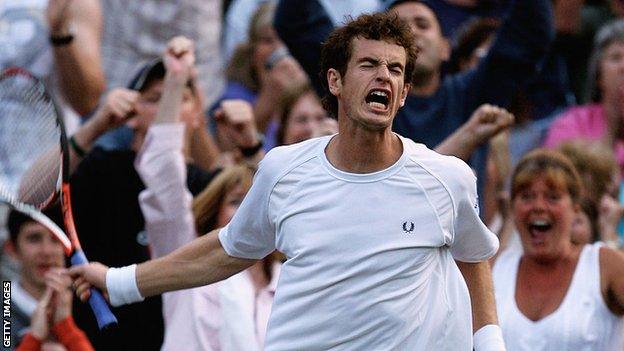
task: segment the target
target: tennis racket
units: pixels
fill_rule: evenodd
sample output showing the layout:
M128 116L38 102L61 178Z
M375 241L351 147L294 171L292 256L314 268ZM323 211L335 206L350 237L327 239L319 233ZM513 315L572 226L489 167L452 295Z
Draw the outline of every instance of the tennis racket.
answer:
M69 154L62 113L42 82L27 71L20 68L10 68L0 73L0 200L48 228L61 243L73 266L88 263L80 245L75 228L71 206L69 178ZM91 288L90 303L100 330L118 322L99 291ZM69 236L51 220L41 212L60 198L65 227Z

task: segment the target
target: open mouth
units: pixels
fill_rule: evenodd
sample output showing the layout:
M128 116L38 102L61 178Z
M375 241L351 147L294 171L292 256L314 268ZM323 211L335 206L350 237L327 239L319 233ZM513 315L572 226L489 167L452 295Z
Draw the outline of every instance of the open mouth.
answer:
M365 99L367 104L374 109L383 110L387 110L389 103L389 94L387 91L378 89L372 89L368 94Z
M544 220L536 220L529 223L529 231L533 242L539 244L544 242L546 236L553 226L551 222Z

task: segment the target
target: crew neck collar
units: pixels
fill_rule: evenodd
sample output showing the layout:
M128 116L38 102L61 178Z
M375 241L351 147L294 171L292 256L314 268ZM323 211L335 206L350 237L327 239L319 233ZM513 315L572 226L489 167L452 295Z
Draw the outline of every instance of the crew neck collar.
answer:
M326 150L329 143L337 134L325 137L325 140L321 143L319 148L320 158L324 168L329 174L338 179L349 182L363 183L380 181L393 175L401 169L405 164L408 158L407 146L404 138L395 133L394 134L398 137L402 144L403 150L401 156L395 163L384 169L378 171L367 173L353 173L344 171L337 168L329 162L326 154Z

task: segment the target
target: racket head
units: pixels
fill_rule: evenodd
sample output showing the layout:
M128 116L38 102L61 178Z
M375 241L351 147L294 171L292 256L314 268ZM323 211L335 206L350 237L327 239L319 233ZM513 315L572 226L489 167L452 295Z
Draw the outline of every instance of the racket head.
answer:
M57 224L35 207L18 201L13 198L8 194L4 193L2 189L0 189L0 202L8 206L12 210L17 211L42 225L51 232L52 235L62 244L65 255L71 257L74 251L71 241L64 232Z
M63 159L67 157L66 153L67 147L62 144L66 140L61 112L43 82L24 69L12 67L0 72L0 188L4 194L14 201L32 206L38 209L45 209L57 200L61 188Z

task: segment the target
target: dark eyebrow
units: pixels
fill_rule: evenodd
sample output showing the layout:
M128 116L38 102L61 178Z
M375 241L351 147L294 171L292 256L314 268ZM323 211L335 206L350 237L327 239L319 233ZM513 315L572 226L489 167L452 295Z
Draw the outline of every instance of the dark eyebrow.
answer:
M380 64L380 60L370 57L364 57L357 60L357 63L370 63L374 65L378 65ZM403 70L404 68L403 64L400 63L395 61L388 64L389 69L390 68L397 68L397 67Z
M421 15L416 15L411 18L415 21L424 21L429 22L431 21L430 18L424 15L420 14Z
M404 70L404 65L399 62L393 62L388 65L389 68L401 68L399 69Z
M376 59L371 57L363 57L358 60L357 63L366 63L364 62L370 63L374 65L378 65L379 64L379 60Z

